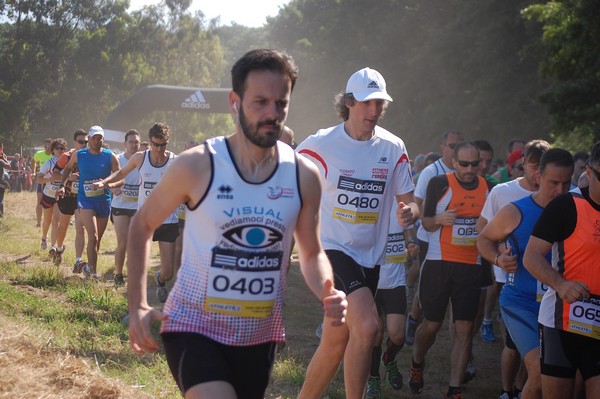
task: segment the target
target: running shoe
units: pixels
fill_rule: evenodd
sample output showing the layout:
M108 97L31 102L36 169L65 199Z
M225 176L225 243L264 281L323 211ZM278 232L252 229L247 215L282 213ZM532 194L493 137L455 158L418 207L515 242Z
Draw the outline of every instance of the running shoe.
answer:
M75 262L72 272L73 274L77 274L81 273L83 268L86 264L87 263L80 259Z
M445 399L463 399L464 397L462 393L455 393L453 394L449 394L451 395L445 394Z
M82 270L82 272L85 278L89 278L91 275L90 267L89 264L86 263L83 267Z
M41 248L42 250L46 250L47 248L47 238L42 238L41 241Z
M56 247L52 246L51 247L49 251L49 257L51 257L54 261L54 259L56 255L57 250Z
M390 386L395 390L400 390L403 384L402 376L398 369L396 360L388 363L383 362L383 356L382 361L386 369L387 380Z
M470 359L466 367L464 376L463 380L463 384L466 384L476 377L476 368L474 363L472 359Z
M499 397L498 399L514 399L510 396L512 395L508 392L504 391Z
M125 283L124 278L122 274L115 274L114 277L114 282L115 286L121 286L125 285Z
M422 391L424 386L423 371L423 367L419 368L414 368L411 364L410 374L411 372L410 378L408 384L410 389L413 394L420 394Z
M365 399L382 399L380 378L376 377L369 377L367 384Z
M160 280L160 271L157 271L155 275L156 285L157 283L156 294L158 299L161 303L165 303L167 299L168 295L168 292L166 282L161 283Z
M406 345L411 346L414 344L415 337L417 326L418 328L419 323L417 320L413 319L411 315L409 313L408 321L406 327L405 341Z
M481 336L483 341L486 342L495 342L496 338L494 332L493 324L491 323L487 324L483 323L481 327Z
M63 245L62 249L58 249L57 247L54 257L54 264L59 267L62 262L62 256L65 250L65 248Z

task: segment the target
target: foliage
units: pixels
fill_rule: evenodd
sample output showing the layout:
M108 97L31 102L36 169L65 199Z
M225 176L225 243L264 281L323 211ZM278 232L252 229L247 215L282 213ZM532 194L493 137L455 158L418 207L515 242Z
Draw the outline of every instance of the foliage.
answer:
M514 136L529 138L547 136L547 115L537 99L542 87L537 71L537 60L523 50L536 36L538 32L521 18L520 11L532 1L454 0L444 2L411 0L385 0L366 3L359 0L293 0L267 25L270 40L275 46L288 49L295 56L300 68L300 78L297 91L292 101L292 111L289 122L301 139L321 128L337 123L331 103L335 94L344 89L347 78L358 69L368 66L379 70L387 80L388 90L394 100L381 124L404 139L411 153L438 149L441 133L450 129L460 129L468 139L487 138L497 148L504 148L507 141Z
M172 0L128 14L126 10L128 3L121 0L102 0L46 1L22 0L18 2L0 1L0 14L6 22L0 26L0 122L3 126L0 141L9 146L36 145L46 136L61 136L69 138L76 129L102 123L112 108L140 88L149 84L167 84L187 86L213 85L220 80L222 68L222 51L217 36L205 27L202 14L191 15L187 10L191 2L187 0ZM165 120L182 132L182 144L189 137L223 124L224 118L214 118L204 121L193 115L167 115L163 113L148 116L147 120L141 121L138 129L143 132L156 120Z
M600 137L600 2L593 0L565 0L561 1L549 1L533 5L524 10L524 16L541 23L543 31L539 44L543 57L540 68L541 73L551 81L544 92L541 100L548 106L556 134L568 134L571 138L584 139L590 132L597 141Z

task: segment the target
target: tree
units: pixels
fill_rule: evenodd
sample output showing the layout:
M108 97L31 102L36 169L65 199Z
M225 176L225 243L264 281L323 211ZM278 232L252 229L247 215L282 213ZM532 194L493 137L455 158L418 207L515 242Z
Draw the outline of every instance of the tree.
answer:
M543 27L538 49L542 55L540 70L542 75L550 79L550 83L541 97L541 101L547 105L551 116L555 133L558 137L565 136L589 142L600 138L600 3L593 0L565 0L561 1L549 1L530 6L524 11L524 15L531 20L538 21Z

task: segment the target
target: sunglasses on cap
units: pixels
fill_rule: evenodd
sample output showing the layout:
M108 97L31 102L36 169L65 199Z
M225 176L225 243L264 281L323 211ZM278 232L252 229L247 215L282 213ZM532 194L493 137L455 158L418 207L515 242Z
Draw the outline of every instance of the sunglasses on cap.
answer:
M477 167L479 166L480 162L479 160L471 161L457 160L457 163L462 167L469 167L467 166Z

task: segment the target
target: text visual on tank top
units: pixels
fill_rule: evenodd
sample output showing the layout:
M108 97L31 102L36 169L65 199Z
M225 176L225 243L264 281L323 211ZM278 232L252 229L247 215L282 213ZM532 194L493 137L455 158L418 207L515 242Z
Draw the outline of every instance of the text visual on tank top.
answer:
M251 183L244 180L234 166L225 137L207 140L207 147L212 156L213 179L206 195L197 208L187 210L182 263L176 282L166 306L169 317L162 325L165 331L182 330L200 333L225 344L246 345L282 340L284 332L282 312L286 271L288 265L295 225L300 206L295 155L292 149L284 144L278 144L279 161L275 172L263 183ZM191 303L190 295L197 299Z
M540 305L539 322L544 325L596 339L600 339L600 264L597 259L600 252L600 212L596 211L580 194L571 193L574 201L577 213L577 222L573 233L562 242L553 244L552 259L553 267L568 280L585 282L590 291L590 297L569 304L561 299L554 289L550 287L544 296Z
M153 165L150 158L151 150L146 150L144 154L144 159L140 168L139 171L140 182L139 187L138 208L141 208L168 168L177 156L171 152L167 152L167 159L165 163L161 165ZM163 222L163 224L171 224L178 223L177 212L175 209Z
M270 315L280 289L280 276L284 258L283 238L287 228L283 222L281 207L265 207L264 201L259 201L254 204L226 207L222 209L222 213L228 220L220 226L222 233L221 239L212 249L212 253L205 307L206 311L249 317L266 317ZM233 187L220 179L222 178L216 166L215 182L221 192L226 193L216 196L221 199L234 198L240 195L250 198L252 189L245 194L238 187L248 186L240 181ZM276 185L267 187L267 198L274 200L284 197L294 198L297 190L293 187ZM278 201L279 205L286 201Z
M113 195L112 204L111 204L113 208L124 209L138 209L138 204L140 180L139 169L133 169L124 179L124 185L120 188L122 192L118 195ZM117 155L121 169L123 169L128 164L129 160L125 157L125 153Z

